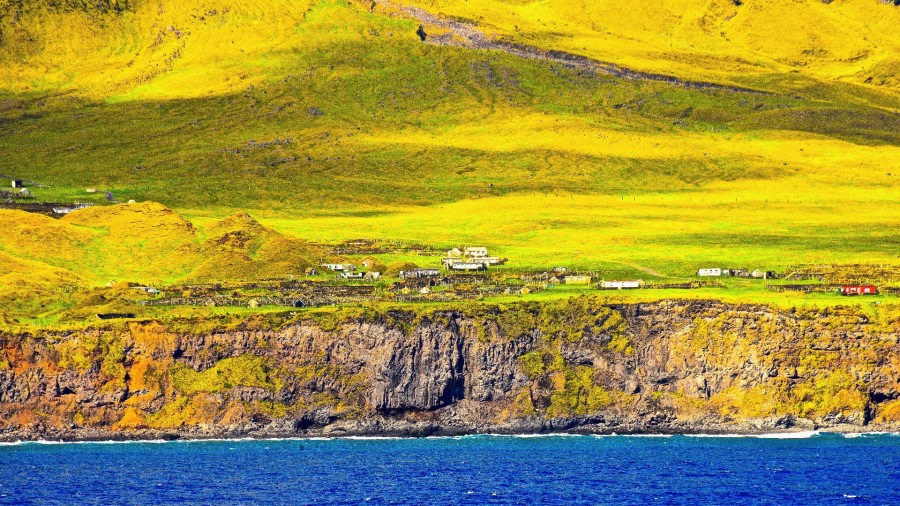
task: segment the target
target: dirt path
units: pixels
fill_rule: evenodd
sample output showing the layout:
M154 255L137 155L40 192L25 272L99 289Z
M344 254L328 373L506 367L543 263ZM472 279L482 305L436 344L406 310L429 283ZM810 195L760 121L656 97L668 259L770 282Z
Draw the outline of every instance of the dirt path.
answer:
M583 56L561 51L546 51L534 47L497 41L492 39L472 25L450 20L433 14L421 8L397 4L389 0L373 0L373 6L379 6L391 11L399 12L424 24L435 25L450 31L449 34L427 37L426 42L431 44L501 51L520 57L548 61L596 74L605 74L627 79L660 81L695 89L719 89L736 92L769 95L773 93L753 89L708 82L685 80L672 76L643 72L626 68L613 63L597 61Z
M626 262L616 262L618 263L629 266L635 269L646 273L652 276L663 278L665 278L669 276L667 276L653 269L646 267L642 266L638 264Z

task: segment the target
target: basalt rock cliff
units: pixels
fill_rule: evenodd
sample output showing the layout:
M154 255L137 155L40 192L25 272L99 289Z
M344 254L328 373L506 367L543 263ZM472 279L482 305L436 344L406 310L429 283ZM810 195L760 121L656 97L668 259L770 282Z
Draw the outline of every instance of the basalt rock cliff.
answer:
M855 307L785 311L763 306L730 305L712 301L667 301L643 304L607 305L599 299L585 297L557 302L481 305L416 313L402 310L350 310L326 318L301 315L275 325L249 321L224 326L186 322L132 322L98 328L0 336L0 439L108 439L178 437L357 435L423 435L492 432L751 432L824 428L852 430L896 429L900 418L900 311L889 307L866 311Z

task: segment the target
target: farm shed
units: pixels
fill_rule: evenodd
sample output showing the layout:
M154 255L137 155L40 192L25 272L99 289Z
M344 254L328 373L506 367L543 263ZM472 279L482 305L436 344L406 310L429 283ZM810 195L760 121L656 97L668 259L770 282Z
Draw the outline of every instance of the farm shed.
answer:
M776 277L774 271L763 271L759 269L755 269L750 275L750 277L758 279L772 279Z

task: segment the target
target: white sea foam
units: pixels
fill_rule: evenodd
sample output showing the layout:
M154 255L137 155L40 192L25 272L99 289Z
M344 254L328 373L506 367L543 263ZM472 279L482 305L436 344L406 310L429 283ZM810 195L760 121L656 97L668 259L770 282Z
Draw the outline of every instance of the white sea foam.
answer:
M652 438L670 438L674 436L674 434L661 434L648 433L644 434L611 434L608 436L621 437L631 437Z
M746 438L769 439L805 439L818 436L822 434L820 431L797 431L795 432L782 432L770 433L748 434L733 433L713 434L685 434L686 437L699 438Z
M805 439L821 435L820 431L801 431L797 432L769 433L752 435L752 437L767 439Z
M863 432L843 433L842 435L847 438L853 438L873 436L900 436L900 432L874 431L870 432Z
M38 445L58 445L81 444L102 445L125 444L157 444L173 442L175 441L157 439L150 440L104 440L92 441L88 440L84 441L70 441L48 440L20 441L0 442L0 446Z
M602 438L670 438L674 436L681 436L693 438L748 438L771 439L806 439L826 435L837 437L854 438L874 436L900 436L900 432L857 432L847 433L820 431L799 431L795 432L785 432L754 434L726 433L722 434L706 434L702 433L684 434L653 433L639 434L586 434L564 433L504 434L487 433L450 436L428 436L424 438L397 436L331 436L263 438L254 438L250 437L234 438L177 439L171 440L160 439L136 440L67 441L49 440L0 442L0 446L37 445L92 444L97 445L187 443L218 443L227 442L234 443L270 441L274 442L291 441L305 442L320 441L344 441L348 440L367 441L387 441L417 439L439 440L443 439L456 440L490 438L515 438L519 439L538 438L577 438L581 437Z
M694 438L745 438L750 436L743 434L733 434L730 433L726 434L684 434L684 436Z

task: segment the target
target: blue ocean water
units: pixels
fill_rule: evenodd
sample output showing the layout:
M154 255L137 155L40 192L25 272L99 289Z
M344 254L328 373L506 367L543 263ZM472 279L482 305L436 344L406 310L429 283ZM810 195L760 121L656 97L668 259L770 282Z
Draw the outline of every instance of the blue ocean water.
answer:
M151 504L188 502L214 504L260 503L537 504L698 504L900 504L900 437L889 435L842 436L816 435L807 438L571 436L519 437L491 436L421 439L363 439L49 444L26 443L0 446L0 504L40 503Z

